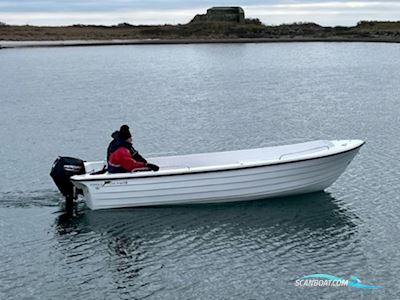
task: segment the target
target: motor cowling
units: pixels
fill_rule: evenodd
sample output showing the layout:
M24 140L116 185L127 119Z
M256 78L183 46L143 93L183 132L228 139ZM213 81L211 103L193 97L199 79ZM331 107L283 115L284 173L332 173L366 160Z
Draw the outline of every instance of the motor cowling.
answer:
M71 176L83 174L85 173L84 161L80 159L76 158L68 157L58 157L54 162L51 170L50 175L60 191L65 197L72 197L74 193L73 186L70 180Z

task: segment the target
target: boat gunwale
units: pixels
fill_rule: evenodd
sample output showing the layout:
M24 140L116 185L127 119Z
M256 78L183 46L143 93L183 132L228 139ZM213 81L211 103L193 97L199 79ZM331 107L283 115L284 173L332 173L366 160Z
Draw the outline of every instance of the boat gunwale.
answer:
M140 176L131 176L138 174L132 173L120 173L125 175L120 177L107 178L106 179L102 173L98 178L80 178L74 179L73 177L81 176L83 175L76 175L69 179L73 182L79 182L83 183L89 181L119 180L130 179L159 177L188 175L206 173L222 172L249 169L265 167L277 165L281 165L295 163L309 161L318 159L331 157L350 152L356 150L360 149L366 142L362 140L362 143L355 147L342 151L325 155L321 155L313 157L292 160L286 161L279 161L263 163L258 165L244 165L220 169L210 170L196 170L188 172L171 173L163 174L152 173Z

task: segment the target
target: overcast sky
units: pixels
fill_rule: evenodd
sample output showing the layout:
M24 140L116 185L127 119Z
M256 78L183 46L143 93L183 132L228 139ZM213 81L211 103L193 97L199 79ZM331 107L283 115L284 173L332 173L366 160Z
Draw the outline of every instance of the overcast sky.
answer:
M205 13L206 9L213 6L241 6L245 9L246 17L258 18L267 25L297 22L314 22L324 25L354 25L360 20L400 20L400 0L365 0L355 1L333 0L244 0L240 1L232 0L209 1L189 0L94 0L0 0L0 21L11 24L52 25L89 24L100 24L107 25L125 22L133 24L173 24L189 22L195 14Z

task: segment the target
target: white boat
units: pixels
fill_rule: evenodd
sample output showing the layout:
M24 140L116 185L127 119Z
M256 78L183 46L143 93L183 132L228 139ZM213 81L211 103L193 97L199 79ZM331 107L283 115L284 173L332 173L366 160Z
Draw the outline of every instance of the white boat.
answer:
M172 156L150 158L149 161L160 166L160 171L145 171L129 173L90 175L92 173L102 169L105 163L101 161L93 162L85 162L85 174L72 176L71 181L73 185L82 190L87 206L92 210L101 209L143 206L210 203L253 200L314 192L323 190L330 186L345 170L364 143L362 140L320 140L309 142L287 145L245 150Z

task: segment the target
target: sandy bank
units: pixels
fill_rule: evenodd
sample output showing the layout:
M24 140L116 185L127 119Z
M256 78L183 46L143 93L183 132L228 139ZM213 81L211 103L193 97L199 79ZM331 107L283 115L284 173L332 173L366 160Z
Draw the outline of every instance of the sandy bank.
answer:
M132 45L154 45L163 44L161 45L170 44L200 44L223 43L274 43L279 42L283 43L296 42L372 42L395 43L400 43L400 38L396 39L390 38L346 38L342 37L322 38L308 38L297 37L293 38L245 38L237 39L239 38L231 39L143 39L121 40L79 40L57 41L0 41L0 48L4 49L11 48L27 48L50 47L69 47L92 46Z

